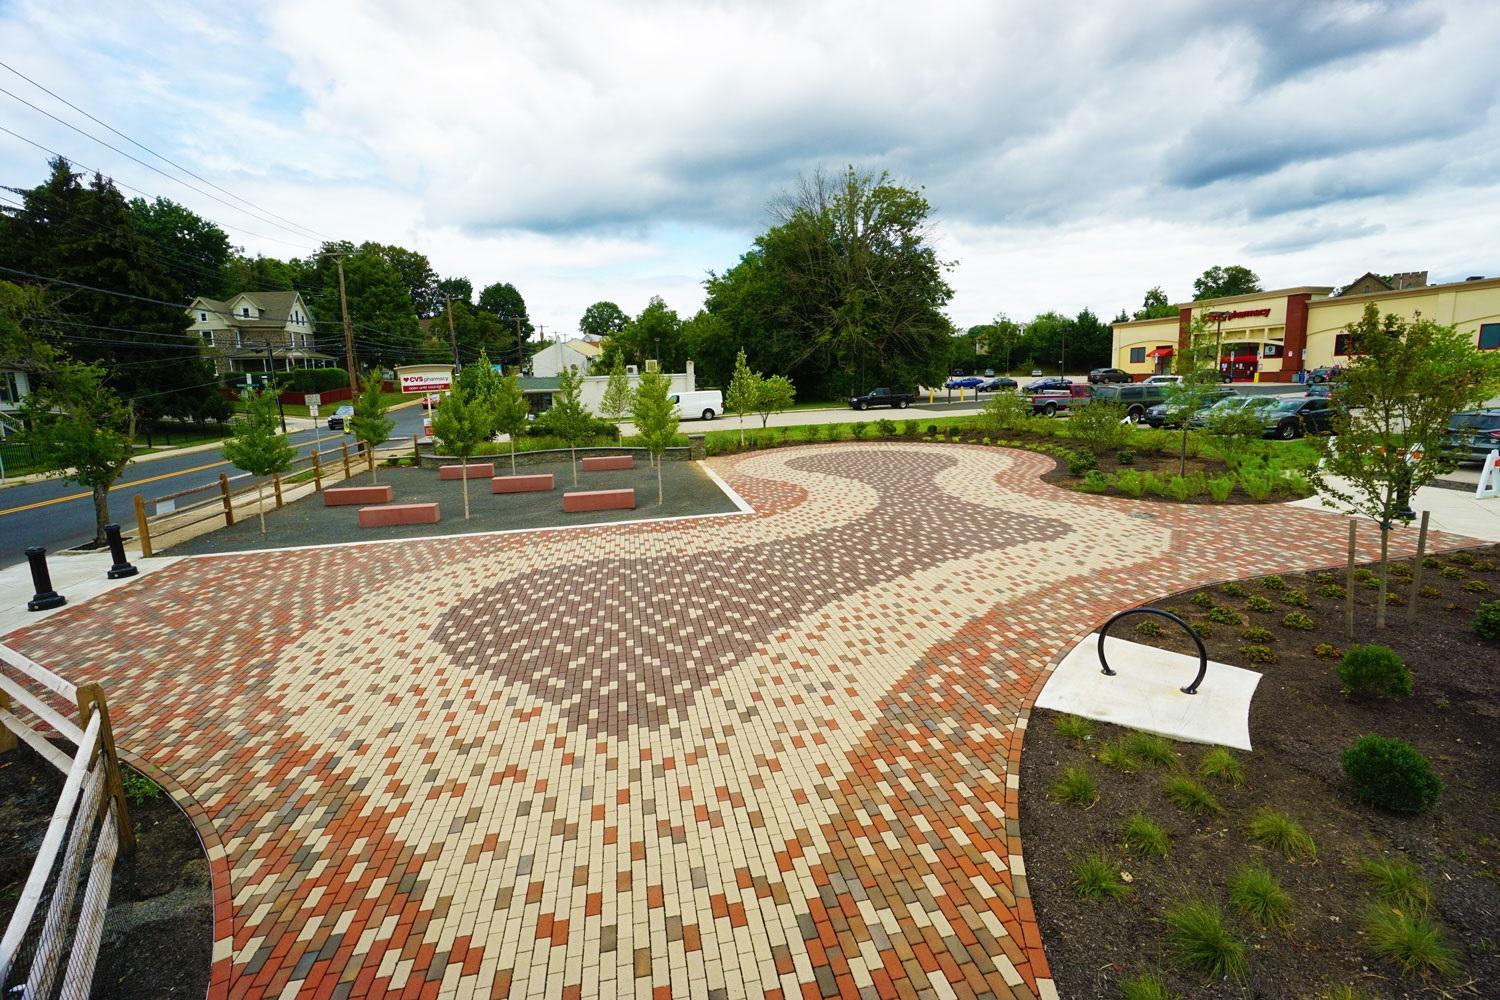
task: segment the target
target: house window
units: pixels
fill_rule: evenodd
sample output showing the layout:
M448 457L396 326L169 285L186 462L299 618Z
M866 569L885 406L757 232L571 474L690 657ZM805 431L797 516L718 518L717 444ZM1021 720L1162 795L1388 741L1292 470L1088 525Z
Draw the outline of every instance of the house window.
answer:
M208 346L213 346L214 341L213 330L202 330L203 343Z
M243 348L243 336L241 331L237 330L235 332L235 344L236 348Z
M1268 358L1274 358L1281 357L1283 352L1283 345L1271 343L1266 343L1263 347L1263 357Z
M243 318L248 318L250 314L249 306L243 306L241 314Z
M265 314L265 310L262 308L257 309L257 318L264 318Z
M1144 363L1145 359L1145 347L1134 347L1130 349L1129 359L1129 363L1134 364Z
M207 322L207 315L206 311L200 311L199 316L200 322Z
M19 373L8 371L0 373L0 403L9 404L18 404L22 398Z
M1500 323L1480 324L1478 338L1478 347L1482 350L1489 350L1500 349Z

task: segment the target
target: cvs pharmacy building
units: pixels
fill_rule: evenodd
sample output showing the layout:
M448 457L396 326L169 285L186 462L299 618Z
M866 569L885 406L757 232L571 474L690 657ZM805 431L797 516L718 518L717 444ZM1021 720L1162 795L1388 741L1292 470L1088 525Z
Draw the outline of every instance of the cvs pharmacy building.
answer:
M1222 375L1232 381L1297 382L1297 373L1350 362L1347 328L1359 320L1367 303L1375 302L1382 315L1392 313L1410 319L1419 315L1471 335L1478 350L1500 349L1500 277L1428 286L1420 273L1398 276L1407 287L1391 287L1389 280L1368 274L1341 290L1328 286L1303 286L1179 304L1177 317L1113 323L1113 364L1140 380L1152 374L1170 373L1175 355L1187 349L1190 326L1195 316L1203 315L1219 346L1219 364Z

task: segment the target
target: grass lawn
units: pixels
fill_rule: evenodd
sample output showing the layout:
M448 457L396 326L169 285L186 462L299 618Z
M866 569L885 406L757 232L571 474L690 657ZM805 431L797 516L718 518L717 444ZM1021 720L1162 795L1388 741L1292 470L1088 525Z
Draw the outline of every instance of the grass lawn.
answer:
M388 407L401 403L420 399L420 396L397 393L382 393L382 399ZM308 406L301 404L282 404L282 410L288 416L295 416L305 418L310 416ZM345 402L330 402L319 405L319 420L325 419L335 411L339 405L352 405ZM236 412L244 413L244 400L237 400L232 404Z

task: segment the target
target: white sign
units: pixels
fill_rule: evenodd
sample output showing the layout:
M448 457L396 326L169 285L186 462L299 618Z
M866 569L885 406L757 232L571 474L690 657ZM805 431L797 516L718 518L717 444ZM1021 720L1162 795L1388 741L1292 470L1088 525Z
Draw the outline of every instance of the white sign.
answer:
M1476 498L1500 498L1500 450L1491 450L1488 454L1480 474L1476 491Z
M401 393L414 393L440 391L451 388L453 375L453 365L426 364L396 367Z
M320 405L321 401L321 396L317 393L306 393L304 396L304 403L308 406L313 409ZM314 417L317 414L313 413Z
M319 415L319 405L315 402L311 402L307 404L310 418L317 418Z

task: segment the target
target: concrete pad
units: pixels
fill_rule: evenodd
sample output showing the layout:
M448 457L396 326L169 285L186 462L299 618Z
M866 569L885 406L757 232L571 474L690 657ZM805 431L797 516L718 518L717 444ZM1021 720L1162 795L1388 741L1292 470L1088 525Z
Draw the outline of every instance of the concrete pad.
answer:
M127 549L127 557L140 571L138 575L115 580L108 579L107 572L114 562L108 551L48 553L48 563L54 590L67 598L68 604L60 608L36 612L26 611L26 604L34 594L28 563L24 561L0 570L0 636L42 620L69 608L74 608L103 593L137 583L151 573L173 564L179 557L163 556L141 559L138 550Z
M1500 542L1500 497L1480 499L1474 496L1472 487L1466 491L1429 486L1418 490L1412 499L1412 507L1416 512L1430 511L1430 528L1456 535L1467 536L1478 541ZM1320 510L1328 510L1319 497L1314 496L1291 502L1289 506ZM1415 539L1419 528L1414 525L1393 528L1393 539L1404 533ZM1372 531L1376 530L1374 521L1361 517ZM1360 530L1363 534L1367 528L1362 525ZM1334 507L1342 513L1347 512L1339 507ZM1347 485L1338 480L1339 485Z
M1251 749L1248 723L1251 700L1261 674L1211 660L1197 694L1187 695L1180 690L1196 677L1198 657L1159 649L1110 635L1104 648L1115 676L1102 675L1097 655L1098 633L1092 633L1058 664L1036 701L1037 706L1191 742L1222 745L1247 751Z

